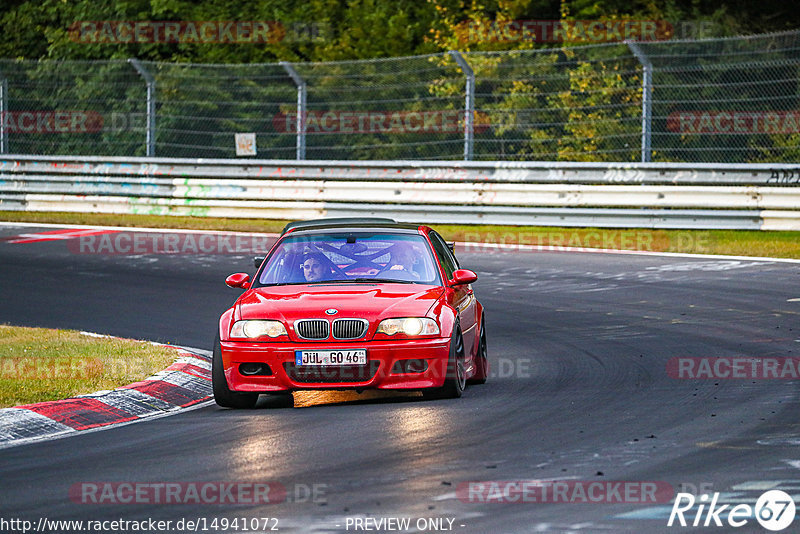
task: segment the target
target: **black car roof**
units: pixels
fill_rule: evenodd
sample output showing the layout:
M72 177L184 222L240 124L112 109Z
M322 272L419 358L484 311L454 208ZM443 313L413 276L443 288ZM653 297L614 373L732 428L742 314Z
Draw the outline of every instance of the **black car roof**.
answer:
M295 221L287 224L283 229L282 234L289 232L290 230L299 231L327 229L337 229L350 228L357 229L372 228L406 230L417 230L419 225L404 223L400 223L388 218L373 218L366 217L362 218L331 218L302 221Z

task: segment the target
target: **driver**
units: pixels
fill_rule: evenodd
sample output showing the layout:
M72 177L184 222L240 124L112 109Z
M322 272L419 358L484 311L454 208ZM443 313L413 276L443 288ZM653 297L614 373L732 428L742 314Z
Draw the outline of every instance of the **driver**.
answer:
M406 243L397 243L390 248L390 259L384 268L382 272L394 274L403 274L405 278L419 279L420 275L414 270L414 266L417 261L417 257L412 246Z

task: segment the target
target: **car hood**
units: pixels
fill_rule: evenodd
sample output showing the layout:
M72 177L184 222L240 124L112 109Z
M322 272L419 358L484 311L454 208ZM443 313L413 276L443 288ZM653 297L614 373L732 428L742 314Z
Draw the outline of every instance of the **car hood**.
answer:
M290 324L298 319L311 318L326 318L354 317L366 319L371 323L377 320L392 317L424 316L445 290L440 286L384 283L378 284L332 284L292 285L263 287L255 288L243 294L237 304L237 317L243 319L278 319ZM338 310L334 316L326 315L325 311L332 308Z

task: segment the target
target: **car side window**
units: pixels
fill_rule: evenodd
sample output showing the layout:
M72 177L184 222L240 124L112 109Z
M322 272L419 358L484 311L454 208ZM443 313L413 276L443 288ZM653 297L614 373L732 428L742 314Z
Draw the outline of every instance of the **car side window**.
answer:
M431 242L436 255L443 267L446 275L448 279L452 279L453 273L455 270L459 268L457 261L449 249L443 238L437 233L434 231L430 233Z

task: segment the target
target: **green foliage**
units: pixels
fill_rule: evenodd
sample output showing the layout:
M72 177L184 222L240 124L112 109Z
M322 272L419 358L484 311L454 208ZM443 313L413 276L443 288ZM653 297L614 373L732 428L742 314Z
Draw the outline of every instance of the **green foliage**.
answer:
M584 20L633 18L671 21L677 31L699 30L703 33L676 37L702 37L786 30L800 26L800 12L781 0L767 0L754 4L748 0L731 0L722 7L714 0L669 0L657 3L647 0L462 0L311 0L296 3L283 0L242 0L238 2L219 0L113 0L106 2L91 0L6 0L0 20L0 27L13 30L0 32L0 57L35 59L110 59L134 57L144 60L237 63L291 60L327 61L424 54L453 49L466 50L496 50L538 48L543 45L535 41L505 40L470 40L466 30L468 23L500 23L516 20ZM70 26L81 21L148 21L276 21L288 32L267 43L98 43L77 39Z

